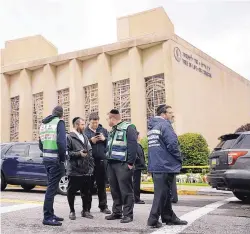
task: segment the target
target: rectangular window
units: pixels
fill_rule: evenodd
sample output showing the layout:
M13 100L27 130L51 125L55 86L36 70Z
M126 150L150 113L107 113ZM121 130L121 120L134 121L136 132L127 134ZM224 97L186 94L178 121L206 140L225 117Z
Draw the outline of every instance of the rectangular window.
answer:
M98 84L95 84L91 85L84 87L84 106L85 116L85 120L87 123L90 113L92 113L93 112L98 113L99 109L98 111Z
M12 98L11 99L11 107L10 124L10 141L13 142L17 142L19 139L19 100L20 102L19 96L17 96Z
M131 115L130 96L130 84L129 79L124 79L126 80L123 80L113 83L113 92L114 108L119 110L120 113L123 121L131 122Z
M24 144L18 144L14 145L8 150L6 155L9 156L24 157L28 154L27 153L28 145Z
M156 115L156 110L158 106L162 104L166 104L166 97L165 88L164 73L148 77L145 78L145 83L146 97L147 115L147 119Z
M42 92L33 95L33 141L37 141L39 138L39 131L40 127L43 117L43 94Z
M63 110L63 118L65 122L66 131L69 132L70 128L70 103L69 88L68 88L61 90L57 91L58 103L58 105L62 106Z
M39 146L38 144L31 144L29 150L29 157L34 158L38 158L40 157L42 152L40 151Z

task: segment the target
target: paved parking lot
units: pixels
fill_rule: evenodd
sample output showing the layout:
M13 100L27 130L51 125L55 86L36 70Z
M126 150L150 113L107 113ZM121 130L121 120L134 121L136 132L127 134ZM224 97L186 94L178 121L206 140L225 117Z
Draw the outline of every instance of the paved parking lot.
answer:
M95 219L91 220L80 217L81 207L81 200L78 195L76 199L76 210L77 218L74 222L68 219L69 210L66 197L59 195L55 197L55 208L56 214L65 218L62 227L51 227L42 225L42 207L44 195L44 189L36 189L30 192L25 192L20 188L15 188L11 187L1 193L1 233L6 234L25 233L60 233L64 234L69 233L101 233L105 234L118 233L168 233L175 234L173 233L191 234L195 233L204 234L218 233L219 234L233 233L250 234L250 205L245 205L230 195L220 196L179 196L180 202L174 205L174 209L178 216L185 218L191 223L186 227L181 226L177 227L164 226L161 230L154 230L147 227L146 222L152 203L153 194L142 194L142 198L146 201L146 205L135 205L135 211L134 222L127 224L121 224L119 220L113 221L108 221L104 219L105 215L99 212L97 197L93 195L92 213ZM111 208L112 200L110 194L108 194L108 203Z

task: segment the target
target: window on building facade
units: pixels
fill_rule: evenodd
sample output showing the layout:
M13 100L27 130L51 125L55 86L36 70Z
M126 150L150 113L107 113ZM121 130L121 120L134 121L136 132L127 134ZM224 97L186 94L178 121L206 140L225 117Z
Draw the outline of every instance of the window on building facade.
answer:
M84 106L85 116L85 120L87 123L90 113L94 112L97 113L98 113L98 84L95 84L91 85L84 87Z
M124 79L126 80L123 80L113 83L113 92L114 108L119 110L123 121L127 121L130 122L131 120L131 115L130 96L130 84L129 79Z
M39 131L40 127L43 117L43 94L41 91L40 93L34 94L33 97L33 140L36 141L39 139Z
M162 104L165 104L166 100L164 74L162 74L164 73L148 77L145 78L146 94L147 115L147 119L148 119L153 116L155 116L157 107Z
M57 91L58 103L58 105L62 106L64 114L63 113L63 117L65 122L66 131L69 132L70 128L70 97L69 88L68 88L61 90Z
M19 99L20 101L19 96L18 96L11 98L11 107L10 124L10 140L11 142L15 142L19 140Z

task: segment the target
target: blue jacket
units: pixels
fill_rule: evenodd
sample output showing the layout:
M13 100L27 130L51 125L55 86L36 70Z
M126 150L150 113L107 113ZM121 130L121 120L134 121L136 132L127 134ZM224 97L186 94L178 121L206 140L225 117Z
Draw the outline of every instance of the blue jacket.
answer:
M152 173L179 173L182 166L182 160L178 142L177 136L170 122L170 121L164 119L160 117L155 117L149 120L148 130L148 171Z

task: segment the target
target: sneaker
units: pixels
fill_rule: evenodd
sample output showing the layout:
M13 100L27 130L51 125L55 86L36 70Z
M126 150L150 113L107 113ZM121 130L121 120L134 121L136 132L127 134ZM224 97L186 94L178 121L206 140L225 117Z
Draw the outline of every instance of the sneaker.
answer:
M187 221L181 220L177 217L175 219L167 221L165 221L166 225L186 225L189 223Z
M64 218L59 217L55 215L52 217L57 221L62 222L60 221L64 221Z
M76 218L75 212L70 212L69 217L69 219L73 220L77 219Z
M112 213L111 215L105 217L106 220L111 220L122 219L122 215L120 215Z
M105 214L111 214L111 211L107 208L103 208L105 209L102 209L99 211Z
M120 223L128 223L133 221L133 218L126 216L124 216L120 221Z
M148 224L149 227L154 228L161 228L162 226L162 222L161 224L158 220L157 223L153 224L154 225Z
M54 226L62 226L62 223L61 223L55 219L53 218L48 220L43 220L43 224L45 225Z
M82 211L81 214L81 216L89 219L93 219L94 218L93 215L89 214L91 213L89 212Z

